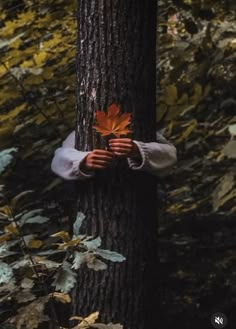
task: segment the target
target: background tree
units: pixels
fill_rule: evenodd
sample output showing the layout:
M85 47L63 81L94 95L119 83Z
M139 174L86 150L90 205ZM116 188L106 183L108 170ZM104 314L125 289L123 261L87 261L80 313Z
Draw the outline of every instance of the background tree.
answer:
M157 310L157 270L158 264L157 249L156 180L148 174L129 170L127 164L124 160L119 162L113 168L97 173L94 179L78 184L79 195L77 209L85 213L87 219L83 229L87 234L100 235L104 243L103 248L118 251L126 257L126 261L120 264L110 265L106 271L99 273L90 272L83 269L78 275L78 287L74 297L74 313L82 315L89 314L93 310L99 310L102 320L122 323L126 328L137 329L152 327L154 315ZM78 53L77 57L78 83L77 91L78 113L78 137L77 148L85 151L105 146L104 142L93 133L94 115L96 109L105 109L112 103L119 103L123 112L132 112L133 132L133 139L149 142L155 140L155 47L156 25L156 1L137 1L123 0L91 1L79 0L78 5L79 10L78 21Z

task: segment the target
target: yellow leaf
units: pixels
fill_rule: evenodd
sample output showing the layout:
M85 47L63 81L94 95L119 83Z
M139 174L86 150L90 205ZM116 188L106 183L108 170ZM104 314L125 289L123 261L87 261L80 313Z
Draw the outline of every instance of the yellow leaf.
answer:
M21 63L20 67L25 68L30 68L34 66L35 65L32 60L27 60L23 61L23 63Z
M181 143L183 141L190 135L197 125L198 124L196 119L194 119L190 121L188 126L183 132L181 135L175 142L177 144Z
M68 242L70 241L70 237L68 232L64 231L59 231L61 232L58 232L50 236L57 238L61 238L63 241L64 242Z
M170 192L169 195L169 196L173 197L183 193L187 193L185 192L189 193L191 191L190 187L186 186L182 186L184 187L181 187Z
M1 64L0 67L0 77L2 78L8 71L8 70L5 66Z
M232 203L233 205L236 197L236 189L234 189L234 190L230 192L230 193L226 195L220 200L220 204L216 206L219 207L217 206L221 207L225 206L226 207L228 202L231 201L232 201ZM215 209L218 210L218 209L219 208Z
M25 85L29 86L42 84L43 82L44 81L42 76L40 75L31 75L27 76L24 80L24 85Z
M172 106L170 105L175 105L177 103L178 97L178 92L176 86L173 84L166 86L166 88L164 94L164 100L166 104Z
M27 246L32 249L39 249L43 244L44 243L40 240L31 240L28 244Z
M19 235L19 232L17 228L15 223L12 223L4 227L4 231L7 233L13 234L15 235Z
M0 18L3 22L4 21L7 15L6 13L1 10L0 14Z
M24 103L20 105L11 110L6 114L0 115L0 122L5 120L7 119L11 119L15 118L18 114L26 108L26 103Z
M44 49L45 48L52 48L56 46L60 43L62 42L62 35L59 33L54 33L52 38L49 40L44 41L42 45Z
M202 86L198 83L196 83L194 87L193 94L191 98L191 102L193 105L197 105L200 101L202 98L203 94L203 90Z
M39 53L34 55L33 57L36 64L36 65L41 66L45 64L48 54L46 53L48 52L42 51L40 52Z
M236 39L232 39L229 44L230 47L234 49L236 48Z
M77 325L72 329L84 329L89 328L89 326L95 323L98 318L99 314L99 312L95 312L86 317L87 318L82 318L77 316L71 317L70 320L73 320L82 321Z
M1 33L1 37L6 37L12 35L15 31L16 28L19 27L17 20L9 20L11 21L6 21L5 24L4 28L2 28Z
M28 24L33 21L35 17L35 13L37 12L29 10L28 11L20 13L18 16L18 24L22 24L24 25Z
M18 38L18 39L11 43L10 46L12 48L18 49L21 45L22 43L22 39Z
M7 217L11 217L11 213L12 215L10 207L7 205L4 206L0 207L0 213L6 215Z
M230 172L225 175L224 175L215 189L212 194L212 199L213 207L214 211L218 211L219 208L225 203L234 196L236 191L234 188L234 180L235 176L234 172Z
M23 54L22 50L14 49L10 51L9 50L8 57L8 63L9 67L12 67L18 65L22 62L22 58Z
M55 292L48 295L53 298L54 298L58 301L64 304L72 303L71 302L71 298L69 294L57 292Z
M35 114L34 118L30 119L29 122L34 122L38 125L39 125L44 122L46 121L46 119L44 115L40 113L36 115Z
M78 237L77 239L70 240L69 242L66 242L62 244L59 244L58 247L60 249L66 249L70 247L74 247L78 245L78 243L79 245L81 241Z
M15 87L13 91L13 89L5 88L1 90L0 91L0 105L2 105L10 99L12 100L18 98L19 96L19 94Z
M177 104L180 105L184 105L188 104L189 98L187 93L183 93L185 94L181 94L183 95L178 99Z

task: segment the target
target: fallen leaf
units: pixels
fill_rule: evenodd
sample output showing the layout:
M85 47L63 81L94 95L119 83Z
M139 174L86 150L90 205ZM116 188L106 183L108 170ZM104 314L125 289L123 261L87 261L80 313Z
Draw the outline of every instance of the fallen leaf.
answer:
M99 312L95 312L91 314L88 317L84 318L79 317L75 316L69 319L71 320L75 320L82 321L77 325L72 329L85 329L90 327L90 325L94 324L98 318L99 314Z
M27 278L24 278L21 282L20 286L22 287L20 288L27 289L31 289L34 285L34 281L26 277Z
M43 322L48 320L48 316L44 315L43 312L46 303L48 302L49 296L45 296L47 297L39 297L39 298L28 305L20 308L18 311L18 315L17 315L10 320L11 323L16 323L16 328L19 329L23 328L30 329L34 329L38 328L39 323Z
M17 302L22 304L23 303L24 303L35 300L37 297L32 293L28 290L22 290L24 291L20 291L16 294L14 294L14 298Z
M220 182L215 189L212 194L213 202L213 207L214 211L217 211L225 202L224 200L226 195L233 189L235 182L234 183L235 174L232 172L230 172L223 177Z
M55 292L48 295L52 298L53 298L62 303L65 304L71 303L71 296L70 298L69 294L57 292Z

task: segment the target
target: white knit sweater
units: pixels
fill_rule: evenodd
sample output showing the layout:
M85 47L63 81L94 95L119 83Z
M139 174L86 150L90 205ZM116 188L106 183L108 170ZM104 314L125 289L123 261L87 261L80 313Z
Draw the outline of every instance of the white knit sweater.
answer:
M150 173L156 176L165 176L176 162L177 161L176 148L161 135L162 134L157 133L155 142L145 143L141 141L134 141L138 146L141 156L141 160L138 161L132 158L127 158L128 166L133 170L142 170ZM80 162L91 152L84 152L75 149L75 131L72 131L64 141L61 148L56 149L51 165L52 171L59 176L67 180L72 180L87 179L93 177L96 172L86 173L82 172L80 168Z

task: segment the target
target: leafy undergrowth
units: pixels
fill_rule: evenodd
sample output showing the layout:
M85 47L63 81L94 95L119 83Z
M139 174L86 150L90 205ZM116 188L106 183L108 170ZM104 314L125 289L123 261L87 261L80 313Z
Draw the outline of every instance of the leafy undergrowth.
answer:
M178 324L183 328L209 328L212 314L216 312L224 312L228 318L228 328L235 328L236 320L234 313L236 305L235 257L236 253L235 235L236 229L235 215L236 175L235 169L236 147L235 141L236 131L235 70L235 42L236 34L235 23L236 19L234 2L214 1L170 1L161 5L159 30L160 34L159 64L160 82L158 91L159 97L159 118L161 123L167 123L164 132L176 144L178 151L178 163L171 176L165 180L167 192L164 198L164 207L161 218L160 231L160 250L162 282L162 294L164 321L163 328L172 328Z

